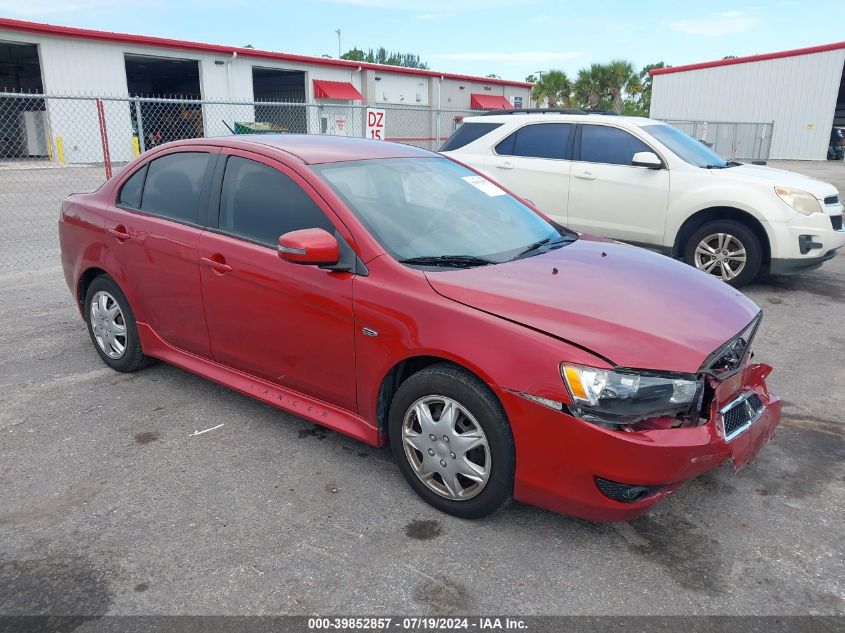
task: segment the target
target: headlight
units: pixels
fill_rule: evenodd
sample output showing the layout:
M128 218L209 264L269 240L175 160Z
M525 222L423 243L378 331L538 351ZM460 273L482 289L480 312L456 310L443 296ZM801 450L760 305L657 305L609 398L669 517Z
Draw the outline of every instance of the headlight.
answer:
M822 212L822 208L818 200L811 194L805 191L786 187L775 187L775 193L785 202L791 207L798 212L807 215L818 212Z
M613 371L564 363L561 367L561 373L573 400L572 413L579 418L604 425L621 425L632 424L648 418L685 412L691 409L702 389L701 380Z

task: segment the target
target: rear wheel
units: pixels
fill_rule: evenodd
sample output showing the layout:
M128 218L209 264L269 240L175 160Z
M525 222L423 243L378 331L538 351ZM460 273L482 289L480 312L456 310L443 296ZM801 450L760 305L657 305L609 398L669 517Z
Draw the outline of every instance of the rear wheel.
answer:
M739 287L750 283L759 273L762 261L762 249L759 239L748 227L739 222L731 220L717 220L703 225L690 236L685 249L685 261L699 269L718 278L735 287Z
M449 364L439 364L424 369L408 378L400 387L391 405L388 424L388 429L392 451L402 473L415 491L431 505L447 513L464 518L477 518L493 512L509 500L512 493L515 464L513 440L504 411L498 400L483 383L473 376Z
M123 292L110 277L103 275L94 279L87 291L84 305L89 334L96 350L104 362L114 370L122 372L134 372L150 364L152 360L143 353L137 331L135 317Z

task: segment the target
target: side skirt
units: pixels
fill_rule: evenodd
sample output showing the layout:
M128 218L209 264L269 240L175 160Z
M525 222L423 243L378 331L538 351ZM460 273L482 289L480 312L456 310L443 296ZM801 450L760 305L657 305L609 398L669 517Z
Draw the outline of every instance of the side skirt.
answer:
M380 446L383 442L377 429L362 418L351 412L220 364L174 347L159 337L149 325L142 323L136 323L144 353L178 367L317 424L324 426L374 446Z

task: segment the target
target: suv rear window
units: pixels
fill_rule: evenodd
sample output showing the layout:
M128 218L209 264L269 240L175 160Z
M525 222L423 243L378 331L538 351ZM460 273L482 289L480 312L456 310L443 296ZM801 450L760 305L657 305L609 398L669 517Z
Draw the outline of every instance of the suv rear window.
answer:
M439 151L449 151L458 149L478 139L501 126L501 123L480 123L468 122L461 125L443 145Z
M503 155L553 159L568 159L569 144L573 125L566 123L543 123L524 126L496 145L496 154Z

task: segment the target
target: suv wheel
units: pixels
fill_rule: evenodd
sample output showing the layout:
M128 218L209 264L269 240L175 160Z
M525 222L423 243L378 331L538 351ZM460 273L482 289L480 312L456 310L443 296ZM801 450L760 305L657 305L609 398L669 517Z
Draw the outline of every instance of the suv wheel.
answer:
M388 429L392 451L402 473L411 486L428 503L441 511L463 518L478 518L493 512L509 500L512 494L515 465L514 448L511 431L501 404L484 384L476 378L449 364L439 364L424 369L408 378L397 391L390 408Z
M85 317L91 339L97 352L105 363L114 370L122 372L134 372L150 364L152 360L143 353L135 324L135 317L124 294L111 278L103 275L94 279L87 291L85 301Z
M718 220L704 225L694 232L686 244L684 258L687 263L724 281L734 287L739 287L750 283L759 273L762 261L762 249L758 238L747 226L732 220Z

